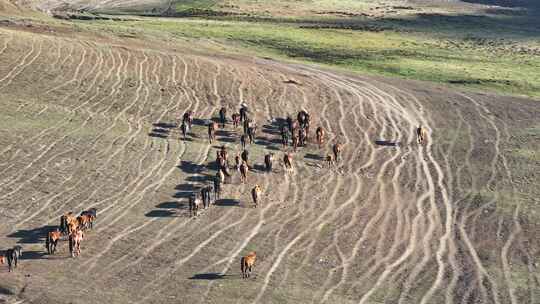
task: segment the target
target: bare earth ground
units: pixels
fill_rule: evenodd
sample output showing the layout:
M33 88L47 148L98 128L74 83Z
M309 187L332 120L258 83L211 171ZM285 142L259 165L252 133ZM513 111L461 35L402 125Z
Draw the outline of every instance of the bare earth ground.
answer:
M138 42L111 42L106 39L75 39L73 33L50 33L35 27L24 29L7 26L0 27L0 249L22 244L25 250L20 266L13 274L0 265L0 301L11 303L251 303L540 303L540 222L539 189L540 107L537 101L457 91L426 83L359 76L249 57L211 56ZM218 133L219 145L207 144L205 123L223 106L236 110L242 102L248 103L263 130L249 150L256 166L243 186L236 175L226 189L222 199L196 219L187 216L185 196L207 182L214 173L215 148L224 143L233 151L239 150L239 131L229 126ZM281 159L276 120L303 108L310 110L314 126L323 125L330 133L330 143L339 140L345 144L344 158L337 168L325 169L320 158L329 151L330 145L319 151L313 142L294 155L295 172L287 175L279 164L270 175L260 171L264 153L273 152ZM44 236L67 210L77 212L94 206L100 210L95 229L87 233L79 259L69 258L65 240L55 256L44 255ZM242 280L239 274L239 257L253 249L259 253L254 278ZM197 118L191 141L179 141L178 117L191 108ZM425 148L415 144L414 129L420 122L428 127L431 139ZM262 208L253 209L248 192L256 182L264 189Z

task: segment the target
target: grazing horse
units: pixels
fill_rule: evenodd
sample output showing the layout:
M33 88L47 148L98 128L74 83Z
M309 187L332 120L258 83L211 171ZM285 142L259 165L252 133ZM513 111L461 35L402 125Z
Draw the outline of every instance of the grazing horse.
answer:
M243 103L239 111L240 115L240 121L242 121L242 122L246 120L247 120L247 111L248 113L247 105L244 103Z
M45 244L48 254L54 254L55 250L56 252L56 247L59 239L61 238L61 234L60 230L56 229L57 230L48 232L46 240L46 244Z
M334 159L336 162L339 162L339 157L342 151L342 145L339 143L337 143L333 145L333 149Z
M327 154L325 158L325 161L327 165L329 168L333 165L334 161L333 156L331 154Z
M189 197L189 209L191 216L196 216L198 215L198 211L203 203L199 197L195 194L193 194L193 195Z
M242 149L245 149L246 147L246 135L242 135L240 136L240 140L242 147Z
M273 153L270 153L266 155L265 156L264 160L265 164L265 168L267 172L271 172L272 170Z
M417 139L417 143L423 145L425 145L427 141L427 139L428 133L426 127L425 129L422 125L418 125L420 126L416 129Z
M249 167L249 154L248 150L244 150L241 154L241 158L244 163Z
M236 113L233 113L232 116L233 125L235 129L239 126L240 122L240 114Z
M316 129L316 138L318 145L319 149L320 149L324 141L325 133L324 129L320 126Z
M241 266L242 278L249 278L256 260L256 252L252 252L248 254L248 255L241 258Z
M77 230L71 232L69 236L69 249L71 256L72 257L79 256L81 252L81 243L84 237L84 234L82 230L78 229L75 229Z
M249 168L245 161L240 165L241 181L243 183L245 183L247 180L247 176Z
M282 126L280 131L281 135L283 149L284 148L287 146L288 146L289 138L289 131L287 127L286 126Z
M254 187L253 189L252 187L251 193L255 208L258 207L259 198L262 192L261 188L257 183Z
M5 255L6 258L8 263L8 272L11 272L14 267L15 269L18 265L18 261L19 259L22 255L22 247L17 245L10 249L6 250Z
M219 199L220 199L221 191L221 187L222 181L219 172L217 172L215 177L213 181L214 183L214 200Z
M183 116L182 123L186 123L188 124L190 129L191 129L193 121L193 111L188 111L183 114Z
M215 132L218 126L217 127L217 123L213 122L210 122L208 125L208 132L209 142L212 143L215 138Z
M293 171L292 162L292 157L290 153L286 153L283 158L285 169L287 172L291 172Z
M222 107L219 112L220 120L221 124L221 128L225 128L226 120L227 109L224 107Z
M188 123L187 125L185 121L183 121L180 127L181 131L183 135L183 140L186 140L187 136L187 132L188 134L190 129L191 128L189 124Z

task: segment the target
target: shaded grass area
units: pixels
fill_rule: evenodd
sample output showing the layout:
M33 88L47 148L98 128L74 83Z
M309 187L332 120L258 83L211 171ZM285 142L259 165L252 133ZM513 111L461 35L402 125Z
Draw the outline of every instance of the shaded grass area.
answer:
M491 89L502 93L540 97L540 54L535 54L521 48L516 51L508 48L509 44L495 44L477 39L470 35L454 41L437 37L430 37L420 33L407 33L391 30L376 31L335 28L308 27L300 23L274 23L270 21L258 22L192 18L174 19L159 18L119 23L107 21L96 21L92 25L114 31L132 31L137 27L138 34L151 36L170 35L179 38L199 38L217 40L226 44L247 48L263 56L270 56L326 65L364 73L438 82L482 89Z

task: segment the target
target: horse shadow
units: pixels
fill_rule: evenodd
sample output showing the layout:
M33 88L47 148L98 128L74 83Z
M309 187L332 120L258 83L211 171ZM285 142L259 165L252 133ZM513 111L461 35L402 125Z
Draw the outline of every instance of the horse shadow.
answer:
M24 251L24 249L23 248L22 254L20 258L22 260L30 260L43 259L47 257L47 256L46 252L42 251Z
M192 123L194 125L200 126L204 126L208 125L209 120L196 118L193 118Z
M175 128L177 127L175 123L157 122L159 123L154 123L152 124L154 128L169 129Z
M190 174L195 174L200 173L203 171L204 167L204 165L200 165L190 161L186 161L182 160L180 165L176 166L180 169L185 173Z
M176 216L176 213L169 210L153 210L145 214L146 217L169 217Z
M272 125L263 125L262 128L262 132L268 134L275 135L279 135L281 134L279 129L280 128Z
M17 243L27 244L40 243L44 241L48 233L49 232L54 230L59 227L55 225L48 225L28 230L21 229L6 236L12 238L18 238Z
M252 167L253 171L266 172L266 168L265 165L259 164L253 164Z
M376 140L375 143L376 145L381 146L387 146L394 147L398 145L398 144L399 143L390 141L384 140Z
M304 157L304 158L308 159L317 160L323 160L323 157L317 154L311 153L306 153Z
M218 273L202 273L200 274L196 274L189 278L191 280L217 280L224 279L227 277L231 277L234 275L229 275Z
M217 206L228 207L241 207L239 201L234 199L219 199L215 201L215 205Z
M210 174L202 174L198 175L190 176L185 179L186 181L199 182L204 183L209 182L214 180L214 176Z
M163 202L155 206L156 208L167 209L183 209L187 208L187 204L185 203L181 203L177 201L169 201L167 202Z

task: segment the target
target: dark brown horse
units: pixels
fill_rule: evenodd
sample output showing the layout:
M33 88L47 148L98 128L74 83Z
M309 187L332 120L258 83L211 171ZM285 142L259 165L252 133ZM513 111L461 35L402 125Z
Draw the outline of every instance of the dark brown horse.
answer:
M249 278L256 260L256 252L252 252L248 254L248 255L241 258L241 266L242 278Z
M267 172L271 172L272 171L273 153L268 153L270 154L265 155L264 161L265 163L265 168Z
M284 164L284 165L286 172L291 172L293 171L292 162L292 157L290 153L286 153L283 158Z
M233 125L235 129L239 126L240 122L240 114L236 113L233 113L232 116Z
M224 107L222 107L219 112L221 127L221 128L225 128L225 126L227 119L226 120L227 109Z
M193 118L193 111L188 111L183 114L182 124L183 123L187 123L187 124L189 127L190 130L192 128Z
M7 258L8 268L8 272L11 272L14 267L15 269L18 265L18 261L19 259L22 255L22 247L18 245L10 249L6 250L5 255L6 260Z
M325 161L328 167L331 167L333 165L334 161L333 156L331 154L327 154L327 157L326 155Z

